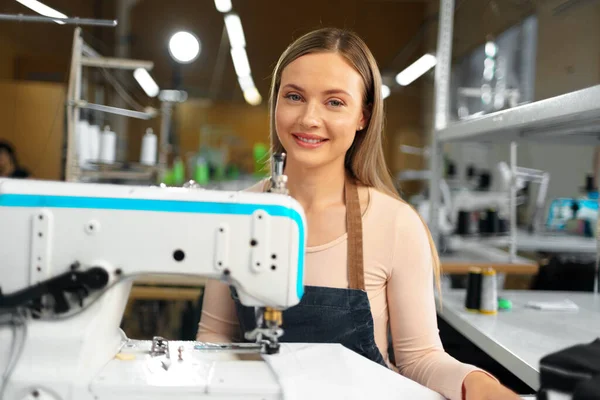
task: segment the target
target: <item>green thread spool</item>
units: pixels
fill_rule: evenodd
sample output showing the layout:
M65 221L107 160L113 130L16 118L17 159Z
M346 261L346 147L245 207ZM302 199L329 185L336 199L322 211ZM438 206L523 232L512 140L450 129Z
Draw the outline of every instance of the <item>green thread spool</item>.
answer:
M208 184L209 180L209 170L208 166L206 162L203 158L199 157L196 162L194 173L194 181L200 185L204 185Z
M185 181L185 167L183 162L181 158L177 158L174 163L173 168L173 184L177 186L183 185Z

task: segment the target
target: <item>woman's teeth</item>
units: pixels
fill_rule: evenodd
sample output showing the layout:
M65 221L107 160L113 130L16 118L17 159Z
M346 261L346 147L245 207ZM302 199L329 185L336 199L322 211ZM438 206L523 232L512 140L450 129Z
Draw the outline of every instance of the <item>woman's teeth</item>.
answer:
M307 143L314 144L319 143L325 140L323 139L309 139L300 137L296 137L301 141Z

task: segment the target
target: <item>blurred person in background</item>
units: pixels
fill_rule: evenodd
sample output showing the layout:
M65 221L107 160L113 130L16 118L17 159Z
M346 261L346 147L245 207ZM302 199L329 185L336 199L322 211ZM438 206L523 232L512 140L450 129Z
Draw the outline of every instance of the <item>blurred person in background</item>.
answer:
M4 140L0 140L0 178L28 178L31 176L30 172L26 169L20 166L13 146L8 142Z

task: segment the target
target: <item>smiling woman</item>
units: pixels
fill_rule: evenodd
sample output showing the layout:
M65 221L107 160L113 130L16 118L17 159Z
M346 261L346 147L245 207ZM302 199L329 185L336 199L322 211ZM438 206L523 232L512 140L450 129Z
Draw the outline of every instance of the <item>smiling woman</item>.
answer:
M367 109L362 106L364 89L360 74L341 56L335 53L315 53L303 56L290 63L282 73L281 82L276 109L276 132L281 143L288 153L290 161L288 171L301 165L303 168L330 163L336 158L342 161L335 164L343 167L343 161L347 150L352 144L356 131L360 131L368 118Z
M288 177L288 192L303 206L308 227L305 263L305 293L298 305L283 312L283 342L339 343L376 363L394 370L454 400L511 400L519 398L482 370L453 359L442 348L437 328L433 280L439 281L439 260L429 232L417 213L398 196L385 163L382 144L383 126L383 101L381 79L376 62L364 42L352 32L336 29L320 29L299 38L282 55L274 71L269 103L272 153L287 152L287 160L284 172ZM197 339L201 341L237 341L256 324L254 309L243 306L225 284L212 280L207 284ZM261 191L269 186L266 181L248 190Z

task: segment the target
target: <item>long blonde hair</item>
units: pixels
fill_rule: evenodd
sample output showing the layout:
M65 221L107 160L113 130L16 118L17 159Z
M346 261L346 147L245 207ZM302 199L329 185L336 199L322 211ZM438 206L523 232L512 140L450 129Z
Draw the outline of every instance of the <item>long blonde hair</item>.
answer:
M271 154L285 151L277 135L275 121L275 113L282 72L291 62L304 55L321 52L334 52L344 57L361 75L365 88L363 104L370 114L365 128L357 133L353 143L345 155L345 167L357 181L366 186L372 187L407 204L399 195L385 161L383 148L384 104L381 91L382 81L378 66L375 59L364 41L353 32L335 28L322 28L303 35L292 43L282 54L274 70L270 91L269 107ZM429 230L421 217L427 233L431 249L435 281L438 292L441 292L440 276L441 270L438 254Z

